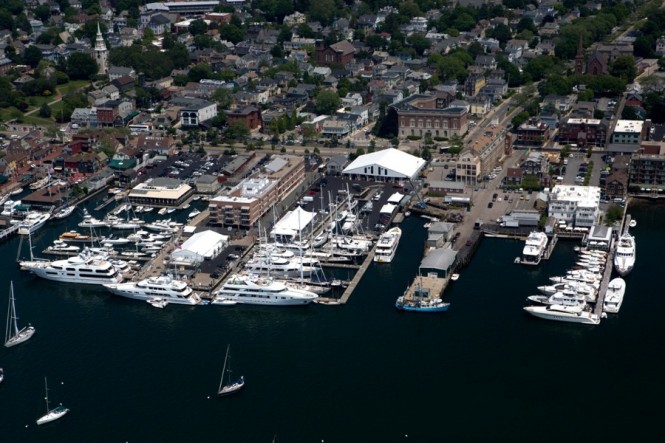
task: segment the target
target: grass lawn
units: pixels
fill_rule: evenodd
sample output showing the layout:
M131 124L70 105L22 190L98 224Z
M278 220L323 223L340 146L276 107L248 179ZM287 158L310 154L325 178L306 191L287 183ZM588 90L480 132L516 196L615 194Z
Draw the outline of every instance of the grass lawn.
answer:
M91 82L87 80L77 80L75 81L71 81L66 84L61 85L56 88L59 93L64 96L71 93L77 91L75 90L81 89L87 87Z

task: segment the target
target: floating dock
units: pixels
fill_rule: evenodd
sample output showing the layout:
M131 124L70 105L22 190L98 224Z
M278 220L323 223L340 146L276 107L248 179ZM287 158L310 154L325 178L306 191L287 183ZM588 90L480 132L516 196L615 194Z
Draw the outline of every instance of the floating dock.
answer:
M345 304L348 300L370 265L373 261L374 256L376 248L376 243L374 245L366 257L364 261L345 290L340 299L340 303Z

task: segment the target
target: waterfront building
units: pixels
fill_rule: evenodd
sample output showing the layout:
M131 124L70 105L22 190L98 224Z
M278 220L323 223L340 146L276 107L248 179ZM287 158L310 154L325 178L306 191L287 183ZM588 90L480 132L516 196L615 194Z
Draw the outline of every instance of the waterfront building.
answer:
M172 206L178 206L182 204L194 193L194 189L179 180L170 178L153 178L139 184L131 190L128 196L130 203L137 205Z
M568 226L579 227L590 227L596 223L600 214L599 208L601 191L599 187L591 186L556 185L551 191L548 211L550 216L555 218L559 221L565 221Z
M632 155L630 161L629 176L630 190L639 191L643 189L661 190L665 189L665 143L649 143L649 145L643 144L643 148L642 152Z
M194 234L171 253L171 264L193 266L205 260L209 260L218 256L228 245L229 237L210 230L206 230Z
M306 211L299 206L298 206L293 210L287 212L273 227L270 233L270 237L284 243L288 243L301 238L305 238L307 233L311 231L311 226L316 217L316 213Z
M498 162L503 156L508 155L512 152L512 139L505 128L495 127L489 127L481 134L469 139L466 146L460 154L456 166L456 181L471 185L475 185L490 175L493 169L497 166Z
M438 248L430 251L422 260L419 267L419 271L421 275L424 274L430 277L433 272L437 276L443 278L448 276L455 263L458 252L450 248Z
M180 122L183 127L197 127L202 123L208 121L217 116L217 105L218 104L201 99L180 97L176 97L170 102L172 106L179 107Z
M439 248L452 239L455 228L455 224L446 222L436 222L432 223L428 229L428 236L426 242L426 247L431 248Z
M229 191L210 200L209 206L211 223L225 226L234 226L247 229L254 225L266 212L276 205L278 205L305 180L304 165L304 158L296 156L284 156L276 157L259 172L243 180Z
M404 152L394 148L390 148L359 156L343 170L343 174L354 179L359 179L381 181L391 181L412 180L418 177L426 163L423 159Z
M215 194L219 190L221 186L218 180L218 177L213 175L202 175L196 179L196 189L198 193L205 194Z
M608 152L634 153L640 149L641 142L645 140L649 125L645 122L640 120L618 120L611 137L608 147Z

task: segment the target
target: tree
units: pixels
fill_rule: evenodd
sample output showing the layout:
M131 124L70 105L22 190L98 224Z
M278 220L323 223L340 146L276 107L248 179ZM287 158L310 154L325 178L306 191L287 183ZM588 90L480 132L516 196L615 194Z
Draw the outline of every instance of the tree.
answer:
M409 36L407 40L415 50L418 55L423 55L424 52L431 47L431 42L420 33L415 33Z
M38 66L39 63L42 59L42 51L35 46L30 46L25 49L23 56L24 62L34 68Z
M98 72L98 66L95 60L88 54L80 52L76 52L67 59L67 75L73 80L89 79L90 77Z
M335 4L334 0L317 0L311 2L309 6L309 15L311 21L319 21L322 25L326 26L331 24L334 16L339 13L338 9Z
M501 48L505 48L506 42L512 38L512 33L510 29L507 25L501 23L497 25L492 29L488 30L489 31L485 33L490 37L494 38L500 42ZM475 22L473 24L475 27Z
M637 73L634 56L630 55L620 55L610 66L609 71L611 75L622 79L629 83L633 81Z
M45 24L47 23L50 18L51 14L50 7L46 5L39 5L34 9L34 13L37 18Z
M233 140L241 140L249 136L250 132L245 122L240 120L235 120L229 124L226 130L226 137Z
M623 209L620 205L612 204L608 209L606 213L605 220L605 224L608 226L612 226L615 222L623 217Z
M39 116L45 118L50 118L52 114L51 108L49 107L47 103L43 103L39 110Z
M337 93L333 91L323 90L316 96L315 100L317 112L321 114L332 114L339 108L341 104L341 100Z
M514 128L517 128L528 120L530 116L528 112L524 111L522 111L514 117L511 121L512 124Z
M204 34L207 31L208 27L204 20L202 19L198 19L193 21L192 21L189 26L189 31L193 36L200 35Z

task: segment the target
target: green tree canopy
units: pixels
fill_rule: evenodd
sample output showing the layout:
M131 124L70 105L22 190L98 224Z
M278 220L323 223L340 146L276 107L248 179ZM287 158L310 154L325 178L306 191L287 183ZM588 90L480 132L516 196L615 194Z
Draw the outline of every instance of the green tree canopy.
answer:
M98 66L95 60L88 54L80 52L76 52L67 59L67 75L73 80L89 79L93 75L97 74L98 70Z
M624 80L629 83L633 81L637 73L637 71L634 57L631 55L620 55L610 66L609 71L612 76L618 77Z
M327 90L321 90L317 95L315 99L316 107L317 111L321 114L332 114L339 108L341 104L341 100L337 93L333 91Z

